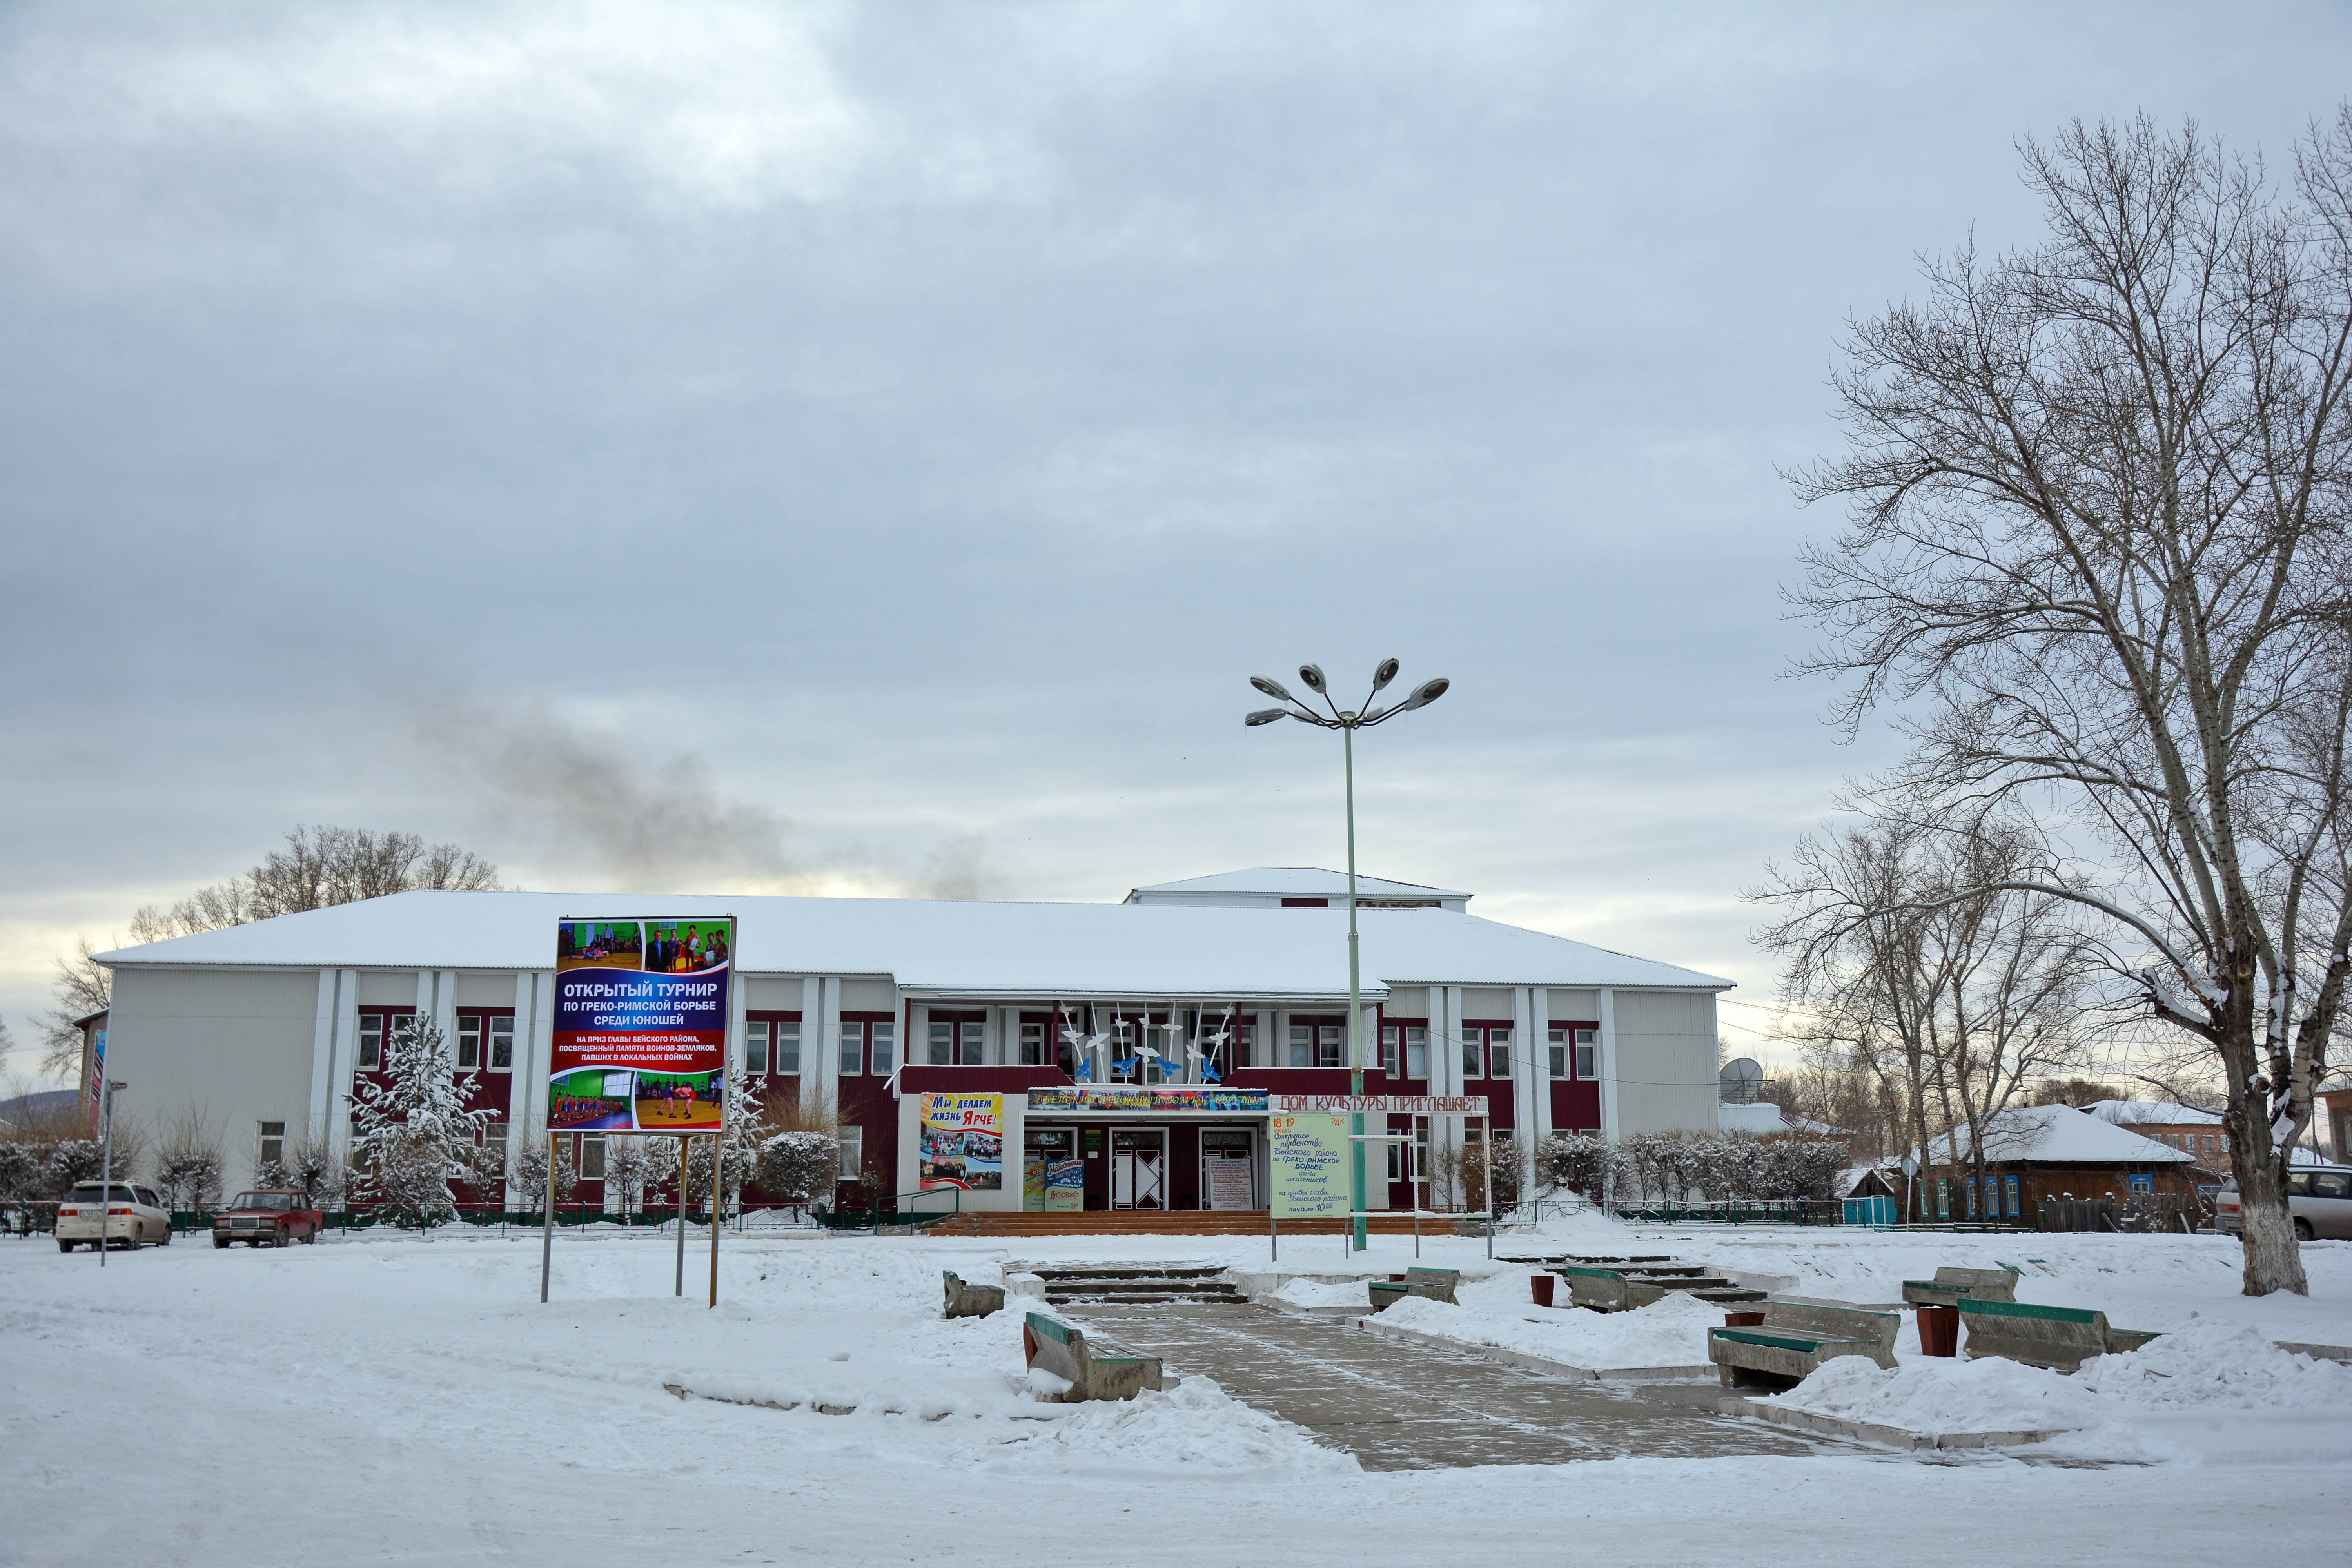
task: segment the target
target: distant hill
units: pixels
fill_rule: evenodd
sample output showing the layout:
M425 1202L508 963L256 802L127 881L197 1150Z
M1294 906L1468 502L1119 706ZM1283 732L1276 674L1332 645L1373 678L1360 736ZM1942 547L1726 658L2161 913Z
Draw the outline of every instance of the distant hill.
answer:
M13 1127L43 1121L69 1113L79 1100L79 1091L72 1088L20 1095L0 1101L0 1127Z

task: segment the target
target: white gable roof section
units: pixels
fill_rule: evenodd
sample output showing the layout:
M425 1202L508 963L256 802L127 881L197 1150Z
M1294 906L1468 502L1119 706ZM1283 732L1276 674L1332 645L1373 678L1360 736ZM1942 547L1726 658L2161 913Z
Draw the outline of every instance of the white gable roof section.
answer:
M887 975L914 994L1084 998L1197 996L1328 1000L1347 995L1346 911L1129 904L992 903L898 900L455 891L405 893L103 953L109 965L537 970L551 968L560 918L694 919L732 914L740 921L736 967L746 973ZM1360 915L1366 994L1377 1001L1391 984L1723 991L1731 981L1448 910L1372 910Z
M2192 1163L2193 1156L2066 1105L2011 1108L1994 1115L1986 1125L1985 1145L1988 1163L2020 1161L2113 1164ZM1934 1140L1936 1163L1963 1163L1975 1158L1966 1129L1957 1129Z

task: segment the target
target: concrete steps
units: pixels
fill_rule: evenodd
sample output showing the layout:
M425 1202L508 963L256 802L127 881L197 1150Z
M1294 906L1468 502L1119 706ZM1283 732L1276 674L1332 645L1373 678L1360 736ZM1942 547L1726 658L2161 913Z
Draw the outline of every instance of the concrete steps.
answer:
M1224 1269L1213 1266L1039 1268L1032 1270L1045 1285L1046 1305L1154 1305L1173 1303L1247 1305L1246 1300L1224 1276Z

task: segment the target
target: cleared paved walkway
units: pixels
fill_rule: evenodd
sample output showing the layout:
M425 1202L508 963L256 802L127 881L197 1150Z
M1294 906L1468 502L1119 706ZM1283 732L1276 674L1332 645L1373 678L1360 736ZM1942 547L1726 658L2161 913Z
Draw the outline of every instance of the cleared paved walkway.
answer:
M1262 1307L1094 1306L1067 1310L1076 1320L1132 1352L1160 1356L1172 1374L1207 1374L1233 1396L1305 1427L1320 1441L1355 1454L1367 1469L1403 1469L1643 1457L1799 1455L1855 1447L1721 1415L1715 1384L1595 1384L1528 1373L1468 1353L1404 1342L1333 1318L1309 1318Z

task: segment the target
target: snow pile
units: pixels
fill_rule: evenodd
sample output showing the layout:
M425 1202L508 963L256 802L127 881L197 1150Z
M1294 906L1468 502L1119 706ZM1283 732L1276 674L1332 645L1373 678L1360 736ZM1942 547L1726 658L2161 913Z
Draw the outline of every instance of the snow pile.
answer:
M1924 1433L2073 1430L2099 1425L2110 1413L2075 1379L2000 1358L1971 1361L1924 1358L1906 1361L1895 1370L1882 1370L1864 1356L1836 1356L1773 1404L1818 1414Z
M2282 1351L2259 1331L2242 1326L2198 1323L2158 1338L2136 1352L2101 1357L2086 1363L2076 1376L2084 1386L2117 1404L2144 1408L2341 1409L2352 1407L2352 1366Z
M2304 1409L2339 1410L2352 1405L2352 1367L2279 1351L2263 1334L2242 1326L2195 1324L2136 1352L2098 1357L2071 1376L1998 1358L1968 1361L1906 1358L1897 1369L1885 1372L1860 1356L1837 1357L1774 1403L1822 1415L1930 1433L2080 1429L2125 1423L2155 1412Z
M1356 1475L1361 1470L1353 1456L1318 1446L1301 1428L1228 1397L1214 1381L1198 1374L1186 1376L1167 1394L1146 1390L1130 1401L1101 1401L1060 1407L1070 1413L995 1450L991 1464L1044 1462L1058 1475L1079 1475L1092 1469L1146 1470L1176 1479L1198 1479L1202 1472L1227 1472L1261 1481L1276 1475Z
M1462 1306L1410 1297L1389 1308L1377 1321L1476 1345L1489 1345L1591 1370L1706 1364L1707 1330L1723 1325L1725 1309L1678 1291L1634 1311L1603 1313L1583 1309L1545 1309L1528 1304L1505 1308L1494 1300L1499 1286L1509 1285L1522 1294L1528 1290L1524 1275L1461 1288Z
M1348 1307L1369 1308L1370 1297L1367 1282L1361 1280L1328 1283L1303 1278L1291 1279L1272 1294L1271 1300L1291 1306L1302 1308Z

